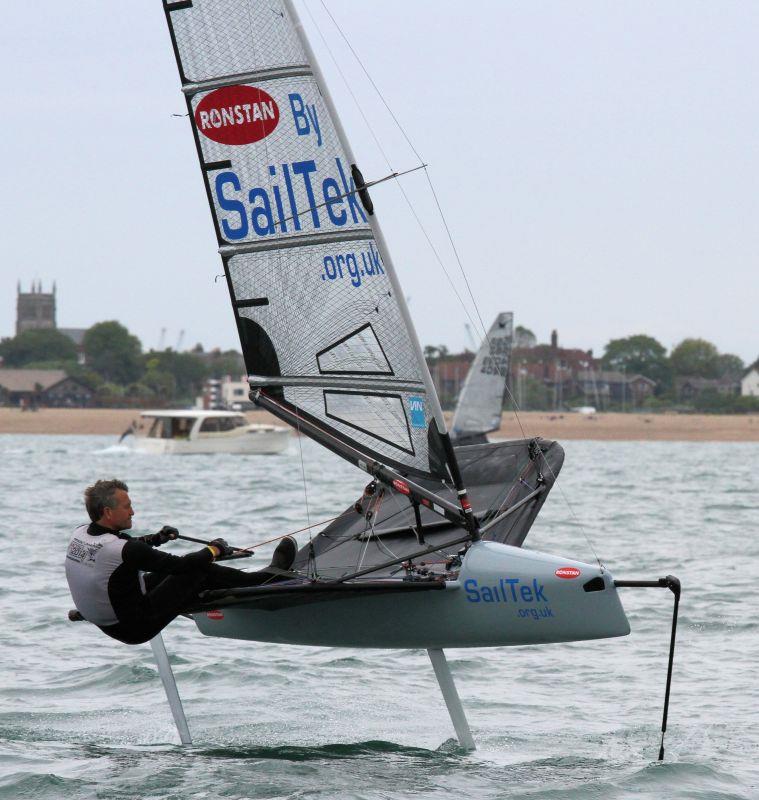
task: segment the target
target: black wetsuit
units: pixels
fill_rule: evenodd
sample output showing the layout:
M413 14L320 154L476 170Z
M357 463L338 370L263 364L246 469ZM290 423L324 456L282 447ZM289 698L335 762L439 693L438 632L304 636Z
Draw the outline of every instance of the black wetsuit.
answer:
M211 551L207 548L179 557L160 552L141 538L133 538L124 532L114 531L93 522L76 529L69 544L66 560L66 575L75 605L84 618L98 626L104 633L127 644L136 644L148 641L197 600L198 593L207 589L253 586L277 579L272 573L262 572L249 573L215 564ZM144 572L146 594L141 591L139 572Z

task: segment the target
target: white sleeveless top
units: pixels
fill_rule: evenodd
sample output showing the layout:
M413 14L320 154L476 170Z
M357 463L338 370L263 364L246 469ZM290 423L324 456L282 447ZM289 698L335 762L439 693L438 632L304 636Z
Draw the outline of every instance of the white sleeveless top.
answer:
M85 524L76 528L68 546L65 564L66 576L75 606L86 620L99 626L114 625L119 621L109 600L108 586L109 580L116 568L122 564L122 550L127 541L113 534L106 533L95 536L86 533L89 526Z

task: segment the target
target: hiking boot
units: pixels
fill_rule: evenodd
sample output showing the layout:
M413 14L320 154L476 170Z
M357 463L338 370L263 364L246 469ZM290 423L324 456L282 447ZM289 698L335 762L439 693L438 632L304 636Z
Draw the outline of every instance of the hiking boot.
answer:
M287 536L280 541L275 550L269 566L281 570L289 570L294 562L298 549L296 540L292 536Z

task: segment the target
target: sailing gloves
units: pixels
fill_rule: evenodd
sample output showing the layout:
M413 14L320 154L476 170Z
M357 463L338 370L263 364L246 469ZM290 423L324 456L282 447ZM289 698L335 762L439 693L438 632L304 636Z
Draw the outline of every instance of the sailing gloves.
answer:
M172 541L178 538L179 532L175 527L171 526L165 525L156 533L142 537L143 541L151 547L158 547L169 541ZM219 537L209 542L208 548L211 552L215 560L231 556L236 551L224 539Z
M152 547L158 547L169 541L176 540L179 534L177 529L171 526L165 525L156 533L142 537L145 543Z
M230 556L234 553L234 549L229 545L227 541L220 537L210 541L208 547L212 553L215 560L221 558L225 558Z

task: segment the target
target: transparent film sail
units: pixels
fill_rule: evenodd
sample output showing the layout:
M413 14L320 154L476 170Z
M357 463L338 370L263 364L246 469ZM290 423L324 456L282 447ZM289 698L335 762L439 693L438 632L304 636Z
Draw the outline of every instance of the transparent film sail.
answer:
M164 2L251 386L260 390L265 405L292 424L305 419L329 441L340 442L405 474L449 478L441 435L445 429L438 402L378 227L373 229L370 206L356 192L362 181L325 89L320 89L318 72L290 4L279 0L194 0L190 2Z

